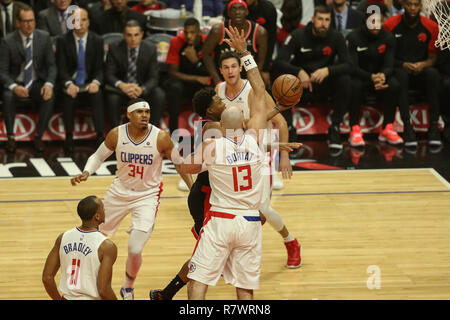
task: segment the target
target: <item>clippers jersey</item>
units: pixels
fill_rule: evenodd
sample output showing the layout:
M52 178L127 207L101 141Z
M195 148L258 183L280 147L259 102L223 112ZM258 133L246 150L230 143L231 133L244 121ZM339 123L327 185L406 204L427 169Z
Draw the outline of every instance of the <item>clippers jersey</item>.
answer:
M118 127L118 140L116 148L117 168L116 175L122 184L127 188L136 191L140 191L155 188L159 188L162 178L162 159L157 147L157 140L160 129L150 124L147 136L138 142L133 141L128 132L128 124L123 124Z
M100 299L97 286L98 273L100 266L100 261L98 255L98 249L106 238L100 231L82 231L77 227L64 233L61 242L59 252L61 271L61 275L59 287L64 297L69 300L92 299Z
M215 140L215 148L216 156L213 164L207 164L212 192L210 197L211 211L217 211L235 214L242 210L246 211L241 214L259 216L258 209L262 200L262 161L263 155L256 141L252 136L244 134L241 142L237 143L227 138L223 137Z
M217 85L217 94L221 99L224 103L226 107L234 106L238 107L243 111L244 115L244 119L247 120L250 118L250 111L248 105L248 95L252 88L248 80L244 80L245 82L243 87L239 93L234 97L228 97L226 94L226 82L222 82Z

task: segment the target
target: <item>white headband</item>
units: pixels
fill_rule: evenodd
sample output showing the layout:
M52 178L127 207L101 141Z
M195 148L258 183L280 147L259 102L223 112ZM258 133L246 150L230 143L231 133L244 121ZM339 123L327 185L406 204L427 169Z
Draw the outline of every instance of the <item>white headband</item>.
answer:
M144 101L139 101L141 102L137 102L127 107L127 112L131 113L132 112L138 109L150 109L150 107L148 103Z

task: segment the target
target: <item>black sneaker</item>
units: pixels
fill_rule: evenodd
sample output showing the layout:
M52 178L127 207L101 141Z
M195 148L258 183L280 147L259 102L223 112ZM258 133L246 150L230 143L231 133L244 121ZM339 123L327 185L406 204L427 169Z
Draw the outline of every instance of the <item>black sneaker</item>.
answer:
M405 124L404 129L403 135L404 145L406 147L417 147L418 145L417 139L414 131L411 125L412 124Z
M328 142L329 148L334 149L342 149L343 147L341 141L340 133L338 125L333 125L333 124L329 127L328 132Z
M442 144L441 140L440 131L436 122L432 123L431 122L428 132L428 144L431 146L439 146Z
M162 294L161 295L162 290L156 289L155 290L151 290L149 293L150 300L164 300Z

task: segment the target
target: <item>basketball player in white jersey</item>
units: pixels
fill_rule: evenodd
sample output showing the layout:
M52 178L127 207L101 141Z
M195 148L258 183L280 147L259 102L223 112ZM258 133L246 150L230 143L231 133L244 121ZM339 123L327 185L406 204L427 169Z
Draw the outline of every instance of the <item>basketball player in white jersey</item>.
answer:
M82 225L59 235L47 258L43 271L42 280L48 295L55 300L93 300L100 299L117 300L111 286L113 266L117 256L117 246L98 231L99 225L103 223L105 218L104 206L101 200L95 196L90 196L83 199L78 203L77 211L82 221ZM55 275L61 269L59 288L62 294L58 291L55 280Z
M126 231L130 234L128 244L128 255L126 265L125 283L119 292L124 300L134 300L134 282L142 262L142 251L152 232L159 206L162 189L162 161L164 156L172 161L180 156L169 135L165 132L150 124L150 106L145 100L137 98L130 101L127 108L127 115L129 122L114 128L108 133L105 140L88 160L82 173L71 179L72 186L87 180L114 151L116 153L117 165L116 177L109 189L104 200L106 217L104 224L100 226L100 231L109 236L113 236L124 217L131 211L132 226ZM192 177L188 174L180 174L188 186L192 187ZM176 170L179 166L175 165Z
M262 248L262 227L260 222L259 209L263 196L262 169L264 156L258 145L259 129L266 129L265 86L253 58L246 49L245 35L234 28L226 31L230 38L227 42L239 52L249 78L254 88L250 113L251 117L245 125L243 111L237 107L228 107L222 114L220 124L223 137L207 140L203 142L201 151L187 159L181 166L181 172L196 173L201 172L203 162L207 166L212 190L210 200L211 208L208 212L189 266L188 299L204 299L209 285L215 285L222 274L225 281L235 286L238 299L253 299L253 290L259 288L259 279Z
M245 120L250 119L249 98L252 91L252 87L248 80L241 78L242 67L239 58L235 52L231 51L222 54L219 60L220 66L220 71L225 81L216 86L217 95L220 97L227 107L236 106L243 110ZM297 268L301 266L301 247L297 240L290 234L283 221L279 213L272 208L270 204L271 189L272 183L271 182L272 175L264 175L264 200L261 205L260 211L266 220L282 237L287 251L288 257L286 265L289 268ZM288 142L289 135L286 121L282 114L278 114L267 123L268 132L272 131L273 124L278 129L281 143ZM290 179L292 175L292 169L289 157L289 152L285 150L280 150L280 169L284 179ZM265 104L267 110L271 110L275 107L275 103L269 93L265 91ZM265 161L267 171L270 167L270 163ZM273 134L267 134L268 140ZM267 153L267 161L271 158ZM275 141L268 141L271 143Z

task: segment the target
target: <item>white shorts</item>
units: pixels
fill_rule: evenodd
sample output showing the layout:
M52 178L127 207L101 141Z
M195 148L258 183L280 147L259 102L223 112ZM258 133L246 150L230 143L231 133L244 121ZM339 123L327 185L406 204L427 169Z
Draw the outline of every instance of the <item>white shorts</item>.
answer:
M163 185L162 182L158 188L154 188L142 191L134 191L124 187L117 177L109 188L104 200L105 216L105 222L98 227L101 232L110 236L114 235L120 223L127 214L131 212L132 226L126 231L129 232L134 229L146 232L152 231L153 229L160 202L160 197Z
M188 278L195 280L207 285L215 285L222 274L225 282L239 288L254 290L259 288L259 282L262 251L262 228L259 216L244 217L244 216L209 211L194 252L189 264L189 269Z

